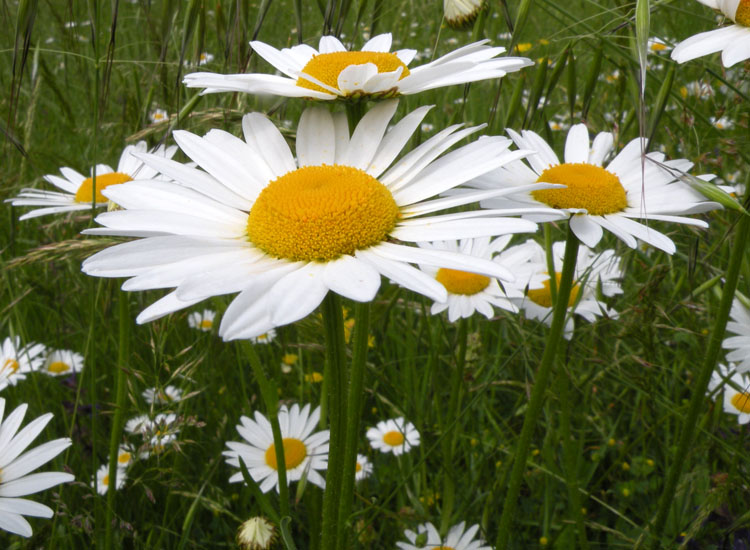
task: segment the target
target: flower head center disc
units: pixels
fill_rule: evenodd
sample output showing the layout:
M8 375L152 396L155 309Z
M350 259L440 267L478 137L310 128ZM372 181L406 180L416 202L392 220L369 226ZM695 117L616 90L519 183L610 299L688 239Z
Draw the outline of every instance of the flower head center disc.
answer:
M57 361L50 363L47 370L53 373L58 374L66 372L70 370L70 366L66 363L62 361Z
M251 242L265 252L275 257L296 261L327 261L368 248L384 240L395 226L400 212L389 190L376 179L359 169L338 165L306 166L281 176L266 186L258 197L249 214L247 226L247 234Z
M123 464L127 464L130 462L131 458L131 453L127 452L122 452L118 457L118 463Z
M19 368L19 364L17 360L10 358L12 359L6 359L1 370L9 370L11 375L17 372Z
M533 302L543 307L549 308L553 306L550 285L550 280L546 279L543 283L543 287L538 289L529 289L527 292L527 297ZM579 285L573 283L568 302L568 307L572 307L576 302L579 290ZM561 273L556 272L555 275L558 290L561 278Z
M115 172L97 175L96 180L96 203L104 203L109 200L102 194L101 191L111 185L121 184L132 180L131 176L123 173ZM81 184L75 194L75 201L79 203L92 203L94 184L93 178L86 178Z
M567 188L538 190L532 192L532 196L537 200L555 208L564 208L586 209L589 214L596 215L612 214L624 210L628 204L625 189L616 175L598 166L585 163L565 163L547 168L538 178L538 182L565 184Z
M746 27L750 27L750 0L740 0L734 17L734 21L738 24Z
M383 435L383 441L388 445L394 447L402 445L404 442L404 436L401 432L395 431L389 431Z
M463 295L473 295L478 293L485 289L490 283L490 277L468 272L446 268L440 268L437 273L436 280L442 284L449 293Z
M454 548L449 546L442 546L435 548L435 550L454 550Z
M750 393L746 392L742 392L734 394L731 399L732 405L739 411L746 414L750 412Z
M284 461L287 470L295 468L301 464L307 455L307 448L303 442L296 438L283 438ZM278 470L277 458L274 444L270 445L265 454L265 458L266 464L274 470Z
M314 55L310 61L303 67L302 72L333 88L338 90L338 78L340 73L349 66L360 65L371 63L377 66L379 73L387 73L395 71L400 67L402 68L401 79L409 75L409 71L405 64L395 54L386 52L354 51L345 51L341 52L326 53ZM329 91L301 76L297 80L297 86L317 91L324 92Z

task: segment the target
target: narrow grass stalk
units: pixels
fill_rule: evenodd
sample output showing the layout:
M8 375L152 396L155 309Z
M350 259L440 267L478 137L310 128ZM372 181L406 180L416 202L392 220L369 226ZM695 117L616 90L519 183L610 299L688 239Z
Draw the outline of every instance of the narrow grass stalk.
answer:
M678 445L660 499L657 513L652 525L652 532L651 548L659 548L669 510L674 498L674 494L691 445L694 438L697 418L704 403L706 390L718 358L739 277L740 268L747 253L747 243L750 236L750 217L744 214L739 221L730 259L719 308L701 369L692 387L692 394Z
M495 547L499 550L507 549L511 525L514 517L533 432L540 414L559 343L562 337L567 313L569 297L573 282L579 244L569 225L561 277L557 291L557 299L555 303L551 327L541 362L535 379L516 450L508 488L504 502L497 539ZM555 273L550 273L551 278L555 277Z

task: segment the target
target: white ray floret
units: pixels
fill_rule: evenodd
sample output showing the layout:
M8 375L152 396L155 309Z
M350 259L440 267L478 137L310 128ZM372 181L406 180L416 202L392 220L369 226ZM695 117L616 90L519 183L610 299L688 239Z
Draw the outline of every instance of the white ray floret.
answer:
M44 363L44 356L45 348L42 344L32 343L25 346L21 346L20 337L6 337L0 348L0 390L5 389L9 385L14 385L19 381L25 379L27 373L38 370L40 366Z
M725 349L730 350L726 355L727 360L737 363L737 370L742 373L750 371L750 310L739 299L735 298L730 311L731 320L726 327L726 331L735 336L730 336L724 339L722 346Z
M454 550L491 550L491 546L486 546L481 539L476 537L479 531L479 525L474 525L466 529L466 523L462 522L456 525L452 526L445 537L441 537L437 529L433 524L428 522L424 524L419 525L417 531L405 530L404 535L409 542L397 542L397 547L401 550L417 550L431 548L448 548ZM422 542L418 541L419 535L426 535L426 541Z

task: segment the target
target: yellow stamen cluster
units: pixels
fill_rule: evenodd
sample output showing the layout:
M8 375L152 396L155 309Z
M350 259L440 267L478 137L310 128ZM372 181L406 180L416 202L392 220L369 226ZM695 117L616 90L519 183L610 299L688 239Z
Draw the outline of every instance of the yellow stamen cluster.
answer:
M385 240L396 224L400 212L389 190L376 179L361 170L352 167L336 165L304 166L273 181L260 193L248 217L247 234L252 243L274 257L297 261L328 261L372 246Z
M204 319L200 321L200 328L207 331L211 329L213 325L213 321L209 319Z
M357 51L344 51L316 55L303 67L302 72L333 88L338 90L338 78L340 73L349 66L360 65L371 63L376 65L379 73L386 73L396 71L400 66L403 70L400 79L409 75L409 71L405 64L393 53L383 52ZM301 76L297 79L297 86L321 92L329 91Z
M124 452L119 455L117 461L121 464L126 464L130 462L131 458L131 453L127 452Z
M565 184L566 188L538 190L532 192L532 196L537 200L555 208L567 208L586 209L589 215L605 215L623 211L628 206L626 192L619 179L616 175L598 166L585 163L564 163L547 169L538 178L538 182Z
M51 362L48 367L48 371L58 374L66 372L72 369L67 363L61 361Z
M734 16L734 21L738 24L746 27L750 27L750 0L740 0L736 12Z
M404 436L401 432L395 431L389 431L383 435L383 441L388 445L394 447L402 445L404 442Z
M750 393L746 392L739 392L732 396L731 401L732 405L739 411L742 413L750 413Z
M441 546L439 547L438 547L434 550L454 550L454 548L449 546Z
M6 371L4 370L9 370L11 375L17 372L19 368L19 364L17 360L10 358L6 359L1 370Z
M102 194L101 191L111 185L121 184L132 180L131 176L123 173L115 172L97 175L96 180L96 203L104 203L109 200ZM79 203L92 203L94 184L93 178L86 178L81 184L75 194L75 201Z
M484 290L490 283L489 277L473 273L445 268L440 268L436 275L436 280L442 284L449 293L463 295L474 295Z
M298 439L294 438L283 438L284 461L287 470L293 469L301 464L307 455L307 449L304 443ZM270 445L265 454L265 458L266 464L274 470L278 470L278 463L274 444Z
M543 288L535 289L529 289L527 292L527 297L535 303L543 307L552 307L552 300L550 284L550 280L548 279L543 282ZM580 285L574 284L571 289L567 307L572 307L575 303L577 299ZM559 288L561 273L557 272L556 271L555 276L557 284L557 288Z

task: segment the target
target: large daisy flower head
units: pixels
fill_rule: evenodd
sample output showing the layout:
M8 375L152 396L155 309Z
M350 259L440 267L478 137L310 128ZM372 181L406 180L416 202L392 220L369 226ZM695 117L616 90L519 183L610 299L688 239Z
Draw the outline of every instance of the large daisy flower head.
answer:
M32 536L32 528L23 516L51 518L54 512L48 506L21 497L39 492L59 484L73 481L74 475L60 472L29 473L54 458L72 444L70 438L60 438L43 444L27 452L23 452L44 429L53 416L50 412L40 416L18 431L27 409L27 404L22 404L4 418L5 399L0 398L0 470L3 474L0 478L0 529L26 537Z
M479 530L479 525L474 525L466 529L465 521L452 526L445 537L441 537L437 529L432 523L429 522L418 526L417 531L407 530L403 533L409 542L397 542L397 547L401 550L439 549L448 550L491 550L491 546L486 546L481 539L476 537ZM418 539L426 536L426 541L422 543Z
M380 451L384 453L392 453L397 456L405 453L420 444L420 434L416 428L412 423L407 421L402 417L394 418L378 422L376 426L368 429L366 435L372 448Z
M712 372L712 377L707 390L716 397L720 391L723 396L723 408L724 412L738 416L738 423L742 425L750 423L750 377L746 374L737 371L734 365L727 366L719 364L716 371Z
M750 310L736 298L735 298L732 304L730 315L732 320L727 324L726 331L735 335L724 339L721 347L730 350L726 355L726 359L737 363L737 370L744 373L750 371Z
M282 437L287 483L305 478L313 484L325 489L325 481L319 472L327 470L329 430L314 432L320 420L320 406L312 410L309 404L301 408L296 403L289 408L283 404L279 409L278 416ZM242 415L237 429L240 435L246 442L227 441L228 451L223 452L228 464L239 468L241 458L253 480L257 482L264 493L274 488L279 491L278 465L271 425L265 416L256 411L254 420ZM230 482L244 481L241 470L230 477Z
M559 184L563 187L528 191L506 197L488 199L482 202L483 207L497 208L542 205L568 212L571 229L582 243L590 247L597 246L606 229L634 249L639 239L672 255L676 249L674 242L665 235L635 220L667 221L707 228L706 222L683 216L720 208L719 204L710 201L677 178L692 167L692 163L684 159L667 161L661 152L648 152L642 164L642 150L646 141L639 138L632 140L605 166L604 161L613 149L614 138L611 133L601 132L590 143L588 130L583 123L571 127L567 135L563 163L542 137L531 131L516 132L507 130L519 148L533 150L538 154L527 156L528 164L518 161L477 179L471 186L481 188L507 187L534 182ZM538 216L528 216L532 219L543 220ZM712 176L700 176L706 180Z
M45 346L33 343L25 346L21 346L20 338L16 336L13 338L7 336L0 347L0 391L9 385L14 385L19 381L25 379L26 373L37 370L44 362L44 358Z
M75 211L91 209L92 203L99 207L107 206L108 200L102 192L110 186L124 183L137 178L145 180L157 177L158 172L144 164L135 155L147 151L147 145L144 140L132 145L126 146L122 153L116 170L109 165L99 164L92 171L91 176L87 177L71 168L65 167L60 169L62 177L50 174L44 176L44 180L56 187L60 191L48 191L31 188L22 189L18 197L6 200L14 206L35 206L40 207L21 216L18 220L23 220L54 213ZM174 146L168 147L160 146L153 150L153 154L170 159L178 149ZM94 181L94 171L96 176L96 181Z
M96 489L99 495L104 495L108 492L110 484L109 469L109 464L103 464L98 469L95 475L96 480L92 479L91 486L96 485ZM116 481L114 490L119 490L123 488L127 480L127 474L126 469L118 466L117 469Z
M703 4L714 9L719 10L735 24L695 35L679 43L672 52L671 57L680 64L700 57L722 51L722 65L729 67L750 57L750 0L697 0Z
M231 91L325 100L393 97L400 95L409 95L436 88L488 79L495 79L533 64L529 59L516 57L498 57L506 49L486 46L487 40L467 45L424 65L411 69L407 67L417 54L416 50L403 49L391 52L392 38L389 33L373 37L358 51L349 50L334 36L322 36L317 49L305 44L279 50L258 40L251 42L252 49L286 76L262 74L244 74L226 75L202 72L185 75L184 83L189 87L205 88L202 93Z
M176 182L135 181L103 191L124 210L103 213L95 219L105 227L86 231L145 238L111 247L84 261L83 271L91 275L110 277L133 276L121 288L131 290L177 287L138 316L138 323L147 322L212 296L240 292L222 317L219 333L225 340L255 337L305 317L318 306L330 290L357 302L371 301L379 289L381 275L436 300L446 301L446 289L438 282L410 264L415 263L467 270L510 281L514 275L497 263L449 251L421 249L408 243L535 231L534 222L506 216L526 212L477 210L426 217L436 211L477 202L486 192L481 191L440 199L430 199L490 170L524 156L526 151L508 152L510 139L489 136L440 156L447 149L478 128L447 127L396 162L396 158L430 108L419 108L388 129L398 101L389 99L370 108L350 136L344 113L333 115L322 105L305 109L297 131L296 160L278 129L262 114L249 114L243 118L244 140L217 129L202 137L183 131L174 132L175 141L203 170L152 155L140 155L147 163Z

